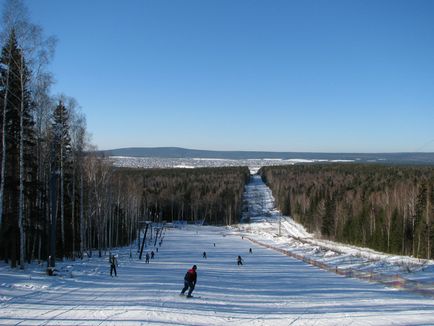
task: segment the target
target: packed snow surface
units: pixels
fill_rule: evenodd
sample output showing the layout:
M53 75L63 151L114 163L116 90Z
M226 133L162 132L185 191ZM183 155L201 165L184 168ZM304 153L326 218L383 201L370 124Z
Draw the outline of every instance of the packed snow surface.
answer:
M24 271L13 270L2 264L0 270L0 325L7 325L228 325L425 325L434 324L434 299L420 295L388 288L382 285L336 275L311 266L270 249L254 244L231 229L201 226L190 226L180 229L166 229L164 240L155 258L148 264L138 259L137 248L133 249L131 259L129 248L116 249L119 263L117 278L109 276L108 256L57 263L58 276L45 276L43 266L31 265ZM198 282L192 300L179 296L185 272L194 264L198 265ZM244 266L237 266L236 258L239 254L244 258ZM201 258L204 250L207 254L207 259Z
M147 264L138 258L137 243L130 247L112 250L118 257L118 277L109 276L108 251L99 258L96 253L81 260L57 262L57 276L46 276L45 265L27 265L25 270L12 269L0 262L0 325L303 325L434 325L434 299L429 293L421 296L421 291L433 285L433 261L420 261L416 259L386 255L367 250L316 239L290 218L282 216L275 207L271 192L255 175L246 189L245 201L247 213L243 215L244 221L251 220L230 228L191 225L165 229L161 246L153 247L154 241L148 244L145 252L155 251L157 256ZM398 282L386 283L372 282L334 273L291 257L293 253L309 260L334 266L340 270L368 271L380 275L397 275L401 278L417 280L414 290L400 287ZM185 272L194 264L198 266L198 283L191 299L179 296ZM236 257L242 255L245 265L237 266ZM204 251L208 254L206 259L202 257Z

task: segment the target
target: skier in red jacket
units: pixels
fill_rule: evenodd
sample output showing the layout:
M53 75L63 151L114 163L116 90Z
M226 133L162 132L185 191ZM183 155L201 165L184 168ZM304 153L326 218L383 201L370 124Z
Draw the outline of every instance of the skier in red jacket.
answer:
M185 275L184 280L184 287L181 292L180 295L184 295L184 294L189 287L188 295L187 293L187 298L189 298L193 296L191 295L195 287L197 279L197 275L196 271L197 267L195 264L191 269L189 269Z

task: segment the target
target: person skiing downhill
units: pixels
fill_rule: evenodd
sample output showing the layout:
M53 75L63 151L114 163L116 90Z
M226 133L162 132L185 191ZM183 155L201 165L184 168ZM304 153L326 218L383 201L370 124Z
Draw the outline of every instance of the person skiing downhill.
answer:
M238 255L237 260L237 264L238 266L243 265L243 260L240 255L239 257Z
M197 275L196 271L197 267L196 265L192 265L194 266L186 272L184 279L184 287L181 292L180 295L184 295L188 288L189 290L187 296L187 298L191 298L193 296L191 295L195 287L197 279Z
M145 263L148 263L149 265L149 260L150 258L149 253L146 253L145 259Z

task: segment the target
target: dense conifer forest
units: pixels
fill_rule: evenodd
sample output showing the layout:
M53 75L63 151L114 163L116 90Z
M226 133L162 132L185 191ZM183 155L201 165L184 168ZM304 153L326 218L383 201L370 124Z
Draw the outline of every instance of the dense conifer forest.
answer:
M290 215L310 231L329 239L372 248L381 251L395 254L410 255L422 258L432 258L434 254L433 242L434 238L434 167L391 166L348 164L310 164L304 165L263 167L260 172L263 179L271 189L279 207L285 214Z
M192 222L197 222L215 225L229 225L238 222L241 215L242 197L244 190L244 185L248 182L250 174L247 167L224 167L220 168L174 169L125 169L118 172L126 178L143 179L143 200L144 218L154 221L163 221L170 222L177 220Z

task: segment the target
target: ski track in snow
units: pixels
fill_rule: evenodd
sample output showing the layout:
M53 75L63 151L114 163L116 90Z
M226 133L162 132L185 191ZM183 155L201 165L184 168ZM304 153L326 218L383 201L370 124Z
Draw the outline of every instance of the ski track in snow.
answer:
M183 229L167 229L162 247L149 265L139 260L136 251L129 259L129 248L118 249L119 260L118 277L109 277L108 257L95 257L81 261L57 263L71 266L73 276L40 277L48 287L36 290L26 289L26 293L3 293L5 286L0 286L0 297L11 295L12 299L0 304L0 325L228 325L425 325L434 324L434 300L410 293L335 275L290 258L272 250L258 246L244 238L231 236L232 230L214 227L189 226ZM194 294L200 298L187 299L179 296L185 271L194 264L198 264L198 281ZM41 270L37 265L30 265L27 272L17 272L1 264L2 283L13 285L21 282L32 283L28 276ZM95 275L81 273L82 269L97 268L105 273ZM245 261L245 265L238 267L236 263L236 255L241 255ZM208 259L201 258L204 249L207 253ZM253 254L247 253L251 246Z
M188 226L178 229L166 229L163 243L149 265L138 259L137 243L130 259L130 248L121 248L114 251L118 256L118 277L109 277L108 253L100 258L95 256L81 260L58 262L59 275L50 277L44 274L44 267L36 264L28 265L25 271L11 269L0 262L0 325L259 325L434 325L434 299L417 294L386 287L382 285L336 275L287 256L275 250L250 242L245 236L273 247L303 253L317 259L334 259L335 263L344 263L348 260L352 266L361 266L359 257L353 257L345 251L347 247L336 244L326 244L337 246L341 252L319 250L317 241L300 226L287 217L281 227L282 237L276 236L280 214L275 208L271 192L256 176L246 188L249 215L252 223L229 228L205 226ZM195 263L198 267L198 280L193 299L187 299L179 296L185 272ZM246 263L237 267L236 258L240 254ZM155 251L155 247L146 247L147 251ZM202 258L203 251L207 251L207 259ZM310 245L307 240L316 242ZM249 254L250 247L254 253Z

